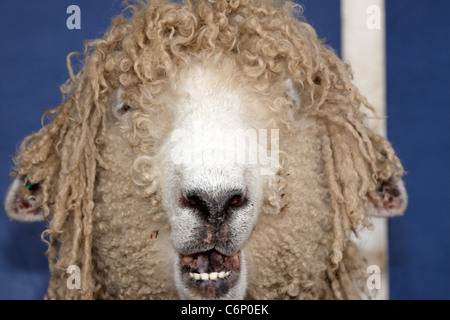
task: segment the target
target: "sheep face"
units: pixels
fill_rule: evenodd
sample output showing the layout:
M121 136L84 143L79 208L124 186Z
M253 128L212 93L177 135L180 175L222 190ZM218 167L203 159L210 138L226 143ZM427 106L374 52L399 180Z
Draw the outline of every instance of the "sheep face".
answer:
M202 64L175 73L171 87L161 94L165 112L159 116L152 115L154 126L150 126L148 135L158 134L164 138L153 144L151 153L145 149L133 147L132 135L126 133L134 131L142 119L146 117L146 109L155 106L130 106L126 99L127 88L119 88L112 95L110 118L112 124L103 154L106 159L114 159L117 168L111 169L120 176L121 187L117 189L117 175L107 171L99 174L98 198L106 199L97 205L99 220L93 223L101 228L107 228L110 234L118 234L112 228L112 221L130 209L120 210L124 205L124 181L131 180L129 189L136 191L127 198L158 198L156 208L163 211L161 221L165 221L170 227L167 238L163 238L163 227L156 227L155 222L143 217L139 227L147 231L160 230L157 240L169 248L156 253L163 261L160 274L173 267L173 281L181 298L243 298L246 290L246 263L243 249L257 221L263 199L263 185L277 169L277 150L262 150L268 137L259 137L261 121L262 111L257 117L252 110L264 103L252 90L235 79L237 72L229 65L225 67L209 67ZM148 246L149 239L139 236L134 221L139 214L151 216L150 202L144 200L133 216L129 228L125 227L123 219L117 222L125 238L141 247ZM103 249L110 246L109 241L99 236L95 245ZM141 265L131 256L122 258L125 265ZM273 156L261 166L259 159L261 154L268 155L271 151ZM103 257L100 249L97 261L110 261L108 251ZM157 251L157 244L150 243L150 247Z
M257 163L249 163L248 144L255 142L249 140L246 147L243 133L253 130L247 119L246 99L239 90L231 90L212 71L199 68L190 71L179 85L180 98L175 103L175 114L173 130L165 147L164 175L166 179L162 180L161 193L162 200L170 221L173 245L179 254L174 270L177 289L181 297L212 298L244 298L246 283L245 259L241 250L255 225L261 205L262 189L260 170ZM238 161L238 157L246 154L248 161Z

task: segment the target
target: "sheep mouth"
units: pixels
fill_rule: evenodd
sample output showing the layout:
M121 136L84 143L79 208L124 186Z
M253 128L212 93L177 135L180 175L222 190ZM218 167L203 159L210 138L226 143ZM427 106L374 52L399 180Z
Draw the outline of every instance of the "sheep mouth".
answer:
M224 255L215 249L204 252L200 252L187 255L181 255L180 260L180 268L184 285L198 296L208 299L218 299L224 296L235 286L239 279L241 266L240 259L240 251L232 255Z

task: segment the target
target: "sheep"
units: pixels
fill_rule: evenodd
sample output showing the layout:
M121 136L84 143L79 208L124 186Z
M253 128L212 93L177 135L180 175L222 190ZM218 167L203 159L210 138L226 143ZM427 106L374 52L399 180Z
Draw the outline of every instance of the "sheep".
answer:
M48 227L41 236L48 245L47 255L51 275L46 299L353 299L371 296L365 285L365 261L350 237L371 225L370 216L400 216L406 208L407 196L401 177L404 170L390 143L364 126L360 107L370 105L353 84L350 66L341 61L333 51L319 40L314 30L299 13L298 6L290 2L277 3L267 0L216 1L188 0L181 2L153 0L128 5L128 11L115 18L103 38L87 43L83 68L75 74L68 59L69 80L61 87L63 102L45 114L51 121L39 131L25 138L15 159L14 180L5 198L5 209L10 218L22 221L48 220ZM81 287L78 291L67 285L69 266L78 266L81 273Z

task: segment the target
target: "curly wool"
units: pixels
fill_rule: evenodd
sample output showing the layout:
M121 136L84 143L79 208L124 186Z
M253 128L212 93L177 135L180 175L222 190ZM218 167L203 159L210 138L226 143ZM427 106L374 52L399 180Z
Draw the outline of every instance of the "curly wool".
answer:
M151 158L157 151L161 138L156 130L150 128L157 123L153 119L164 114L167 103L161 94L181 68L195 59L222 56L232 59L253 88L268 99L279 97L272 102L273 118L268 121L275 127L286 129L280 137L280 149L285 151L281 168L268 191L264 211L246 247L253 265L247 296L251 298L355 298L362 289L358 284L363 280L363 261L354 245L348 240L352 232L370 225L365 214L365 197L368 192L375 199L375 188L379 181L403 172L401 165L387 141L366 129L362 123L360 105L372 108L351 82L351 69L339 60L335 53L318 39L314 30L301 15L301 7L290 2L276 3L264 0L218 1L187 1L176 3L160 0L130 4L122 16L116 17L104 37L86 44L84 67L75 75L69 62L70 79L61 88L64 98L61 105L45 114L52 115L52 121L38 132L25 139L15 160L17 174L26 175L31 182L41 182L43 191L42 203L50 227L42 234L49 247L47 252L51 275L48 298L85 299L114 297L114 292L109 292L103 263L95 260L95 251L102 250L101 241L93 232L102 229L107 222L99 219L97 180L103 175L120 174L114 163L114 155L107 133L111 124L106 114L109 96L119 86L126 88L126 100L143 108L134 118L132 128L126 133L132 147ZM303 103L296 110L291 102L291 113L284 112L287 99L277 96L275 85L291 77ZM82 272L82 290L68 290L65 285L67 265L80 265ZM156 177L150 177L146 195L154 207L153 212L160 212ZM158 284L152 292L145 292L140 297L175 298L166 286ZM270 264L282 264L285 274L271 274ZM121 294L123 298L137 296L138 288L133 288ZM161 214L152 217L163 228L165 221ZM139 275L126 279L134 281Z

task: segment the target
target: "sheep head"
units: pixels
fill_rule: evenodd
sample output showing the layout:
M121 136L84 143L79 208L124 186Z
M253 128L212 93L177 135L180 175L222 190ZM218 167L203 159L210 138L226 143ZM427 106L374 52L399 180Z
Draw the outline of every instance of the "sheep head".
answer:
M183 4L162 2L131 6L131 18L117 17L103 39L90 43L83 68L62 87L65 98L61 105L48 113L54 115L49 124L24 140L16 160L15 178L5 200L5 208L10 218L22 221L49 220L49 227L43 234L49 244L48 256L52 274L49 289L50 298L182 298L205 299L276 298L284 297L305 298L354 297L348 283L336 284L361 262L349 239L352 232L370 224L368 216L390 216L402 214L406 207L406 194L401 177L403 170L389 142L364 127L358 106L367 103L352 84L348 70L332 51L321 44L311 26L290 16L294 5L288 2L279 8L267 0L242 3L197 1ZM82 269L82 290L70 290L65 285L67 266L76 264Z

